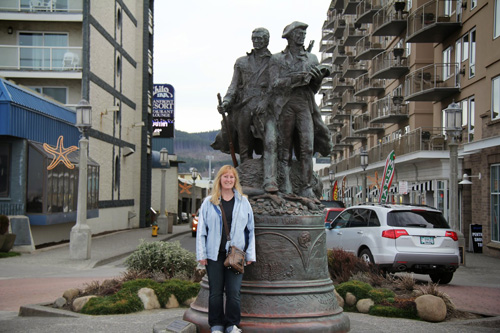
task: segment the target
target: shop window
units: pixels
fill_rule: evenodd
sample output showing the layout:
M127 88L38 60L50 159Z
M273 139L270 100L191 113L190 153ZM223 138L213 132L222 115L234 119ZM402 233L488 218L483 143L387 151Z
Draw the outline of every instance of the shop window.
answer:
M496 242L500 242L500 180L500 164L491 166L491 240Z
M68 90L66 87L45 87L29 86L29 88L41 94L49 97L63 104L67 104L67 100Z
M11 169L10 168L11 153L10 144L0 143L0 197L9 197L9 182Z

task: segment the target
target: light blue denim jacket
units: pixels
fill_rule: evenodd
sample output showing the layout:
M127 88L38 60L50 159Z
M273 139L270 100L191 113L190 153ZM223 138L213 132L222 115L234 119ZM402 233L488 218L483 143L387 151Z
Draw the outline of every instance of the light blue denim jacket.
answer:
M224 229L220 207L210 202L211 196L207 196L204 200L200 208L196 241L196 253L198 261L204 259L217 260L222 234L225 230ZM252 209L248 199L237 191L233 189L235 196L235 202L233 210L231 228L230 233L231 241L225 245L227 252L230 243L243 251L245 248L245 228L248 229L248 242L246 252L246 261L256 261L254 225L254 218Z

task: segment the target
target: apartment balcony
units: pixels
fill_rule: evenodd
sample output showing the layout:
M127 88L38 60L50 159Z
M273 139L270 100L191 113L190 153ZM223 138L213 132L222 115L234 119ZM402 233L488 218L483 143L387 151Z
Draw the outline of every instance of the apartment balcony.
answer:
M354 117L353 122L353 133L359 135L377 134L384 131L384 128L382 124L374 123L371 122L371 116L369 113L365 113Z
M343 36L346 26L346 20L341 15L337 15L333 25L333 34L335 38L340 38Z
M345 60L347 56L345 48L345 46L343 45L338 44L333 53L333 64L340 65L342 65Z
M396 49L386 51L376 56L372 59L371 78L382 79L395 79L399 78L403 76L409 72L408 62L406 57L404 57L405 49L399 48L394 48Z
M320 93L324 93L329 91L334 87L333 83L334 79L330 77L325 77L322 82L321 84Z
M462 1L452 0L431 0L413 12L408 17L408 22L406 43L439 43L450 36L454 32L460 29L462 25L461 20L461 15L457 15L455 9L461 10Z
M354 56L348 56L344 62L342 66L343 71L342 76L342 77L347 78L356 78L368 72L367 65L366 61L360 60L362 61L357 61Z
M335 131L339 128L343 126L343 121L337 120L339 119L330 118L326 121L326 125L331 131Z
M421 68L408 74L405 79L405 101L438 101L458 93L460 92L459 68L460 64L456 63L452 63L448 64L432 64Z
M345 15L352 15L356 14L356 9L358 5L359 5L361 1L359 0L344 0L344 5L343 12L341 12Z
M345 120L349 120L351 117L351 113L348 111L337 108L332 111L332 119L336 119L335 120L343 123Z
M372 23L373 17L383 6L384 0L362 0L356 8L356 23L361 24Z
M72 21L82 22L83 4L83 0L67 0L63 1L59 0L5 0L0 2L0 19L5 20L43 21L48 21L46 20L63 22Z
M353 142L366 140L366 136L361 134L362 133L355 133L353 127L349 122L348 126L344 126L342 127L340 132L342 137L341 138L340 142L346 144L352 143Z
M343 72L342 67L342 65L339 65L333 64L331 70L331 74L329 75L333 78L335 78L337 76L341 76Z
M349 89L353 89L354 87L354 85L352 79L346 79L341 77L337 77L333 79L333 92L342 93L346 90Z
M365 97L360 96L356 96L353 89L346 89L342 95L342 100L341 105L342 109L346 110L347 111L351 110L362 109L367 106L367 101L366 103Z
M345 150L343 149L349 148L349 149L353 147L352 143L342 141L342 134L337 132L332 135L332 138L333 148L332 152L341 152Z
M81 73L82 67L81 63L82 55L82 47L42 47L28 46L6 45L0 45L0 54L3 54L0 58L0 75L8 77L25 77L71 78L77 78L81 79Z
M366 35L366 30L352 23L353 24L348 24L344 32L343 38L344 42L343 45L346 46L355 46L358 41Z
M327 20L324 21L322 29L324 30L328 29L331 30L333 28L335 20L335 15L330 15L332 14L328 13Z
M336 46L336 44L334 40L328 40L323 37L323 38L321 41L320 48L320 52L331 53L333 53L333 51Z
M371 104L370 116L372 124L377 124L398 123L406 120L409 118L408 109L408 105L403 102L403 96L386 96L385 98L379 99Z
M370 35L366 35L357 42L355 47L356 60L373 60L371 59L385 50L385 43L383 40L381 43L381 38L377 37L373 37Z
M334 10L341 11L344 7L344 1L348 1L346 0L332 0L329 7L331 10L336 9Z
M373 27L372 36L399 36L407 27L407 15L408 13L404 11L406 4L404 1L396 1L390 3L386 5L373 16Z
M322 99L322 103L326 104L329 103L336 104L341 102L341 95L338 93L334 93L336 92L329 91L324 94Z
M319 106L320 112L322 116L331 116L332 114L333 106L333 102L329 101L326 101L323 99Z
M381 94L385 91L383 79L374 79L370 78L369 73L366 73L357 78L356 78L354 87L355 91L355 96L377 96Z
M331 66L333 62L333 55L332 53L328 53L324 52L321 56L321 61L320 63L324 65L328 65Z

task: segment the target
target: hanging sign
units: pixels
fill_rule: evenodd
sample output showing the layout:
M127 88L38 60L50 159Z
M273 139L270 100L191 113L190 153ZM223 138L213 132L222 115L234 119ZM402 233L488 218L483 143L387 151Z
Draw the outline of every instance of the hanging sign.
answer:
M153 108L152 112L153 124L153 137L162 138L174 138L174 94L175 92L173 86L169 84L154 84L153 97Z
M383 178L379 199L379 203L386 203L394 175L395 167L395 154L393 150L388 156L386 160L386 162L383 174Z
M338 185L338 181L335 181L332 191L332 200L336 201L337 199L338 201L338 192L339 190Z

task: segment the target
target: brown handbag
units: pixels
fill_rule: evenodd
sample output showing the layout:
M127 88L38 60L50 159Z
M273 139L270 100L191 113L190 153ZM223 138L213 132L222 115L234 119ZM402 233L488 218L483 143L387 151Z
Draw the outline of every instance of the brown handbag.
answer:
M245 257L246 253L237 247L232 245L230 245L228 253L226 258L224 262L224 266L228 268L233 270L237 274L244 274L244 269ZM230 235L225 215L224 210L221 204L220 205L221 212L226 234L228 241L231 241Z

